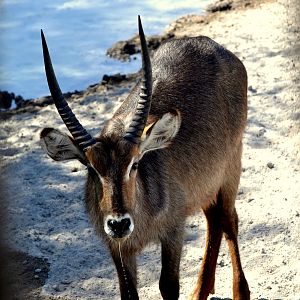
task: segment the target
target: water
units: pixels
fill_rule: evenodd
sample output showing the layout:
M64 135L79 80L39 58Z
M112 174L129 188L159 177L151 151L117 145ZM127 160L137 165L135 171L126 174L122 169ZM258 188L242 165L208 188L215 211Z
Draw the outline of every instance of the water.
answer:
M40 36L40 29L44 30L54 66L61 87L64 92L83 89L91 84L99 82L104 74L125 73L137 71L141 65L139 60L123 63L106 57L106 50L118 40L125 40L133 36L137 31L137 15L141 14L145 35L160 34L169 23L182 15L190 13L200 14L211 0L146 0L142 1L122 0L64 0L42 0L38 1L26 0L5 0L1 3L0 18L0 90L7 90L28 99L48 95L49 93L44 73Z

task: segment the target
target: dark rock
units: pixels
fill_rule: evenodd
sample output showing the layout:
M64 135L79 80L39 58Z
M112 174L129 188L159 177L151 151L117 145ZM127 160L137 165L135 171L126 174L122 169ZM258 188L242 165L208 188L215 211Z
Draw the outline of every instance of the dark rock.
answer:
M109 75L105 74L102 79L101 84L112 84L119 83L126 79L126 75L118 73L117 74L111 75Z
M246 7L252 4L253 5L256 3L260 2L262 0L255 0L257 1L249 0L218 0L213 3L209 5L208 6L206 10L207 12L212 13L230 10L234 10L241 7Z
M15 102L17 107L20 107L23 103L25 101L22 96L18 95L17 97L14 93L10 93L6 91L0 91L0 109L7 109L11 108L13 99Z
M213 13L218 11L222 11L231 10L232 8L233 1L223 0L219 0L212 4L207 6L207 11Z
M136 53L137 53L136 46L135 44L131 43L125 43L124 48L123 46L123 50L122 48L124 54L132 55Z
M9 93L6 91L0 91L0 109L9 109L11 106L13 98L14 100L14 95L13 93Z
M253 93L257 93L257 89L253 88L251 85L248 87L248 91L249 91Z
M138 35L136 35L130 39L126 41L120 41L116 43L106 51L108 56L122 61L126 60L130 60L130 57L133 55L141 52L140 45L140 43ZM169 34L161 36L155 35L148 37L147 36L147 41L148 49L151 51L157 49L161 44L164 41L174 38L174 34L173 33L169 33Z
M25 100L24 100L22 96L21 97L20 95L16 97L15 100L16 105L18 108L23 106L23 104L27 101Z

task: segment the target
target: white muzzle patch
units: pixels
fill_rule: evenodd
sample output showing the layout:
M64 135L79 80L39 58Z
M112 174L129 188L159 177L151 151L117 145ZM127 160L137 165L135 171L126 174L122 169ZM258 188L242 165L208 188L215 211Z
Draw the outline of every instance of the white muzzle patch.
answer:
M107 215L104 221L104 229L106 233L109 237L117 239L129 237L128 236L133 232L134 228L134 223L132 217L127 213L126 213L122 215Z

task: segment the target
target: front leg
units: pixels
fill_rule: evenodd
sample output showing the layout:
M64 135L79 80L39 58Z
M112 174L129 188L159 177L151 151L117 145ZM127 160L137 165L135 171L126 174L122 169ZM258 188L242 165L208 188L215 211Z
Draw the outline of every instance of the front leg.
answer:
M177 300L179 297L179 271L181 254L183 242L183 235L181 231L177 232L173 232L165 239L161 240L162 252L162 267L160 279L159 284L161 294L164 300Z
M136 263L136 259L135 255L129 254L126 248L122 247L122 244L118 244L116 247L110 248L111 254L117 270L119 281L120 292L121 296L121 300L137 300L139 299L137 291L137 276Z

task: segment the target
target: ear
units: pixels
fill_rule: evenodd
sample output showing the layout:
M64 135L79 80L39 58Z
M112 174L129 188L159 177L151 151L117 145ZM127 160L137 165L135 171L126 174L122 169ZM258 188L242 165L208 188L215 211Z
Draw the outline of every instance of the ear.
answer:
M175 110L171 112L167 113L162 116L162 118L157 121L150 126L149 125L145 133L145 137L140 146L140 150L141 156L148 151L164 148L168 146L171 142L178 132L181 124L181 119L179 111Z
M61 161L73 159L77 159L78 160L85 165L87 164L86 158L84 152L77 147L73 139L66 134L59 131L53 128L44 128L40 135L41 145L45 152L53 159L57 161Z

